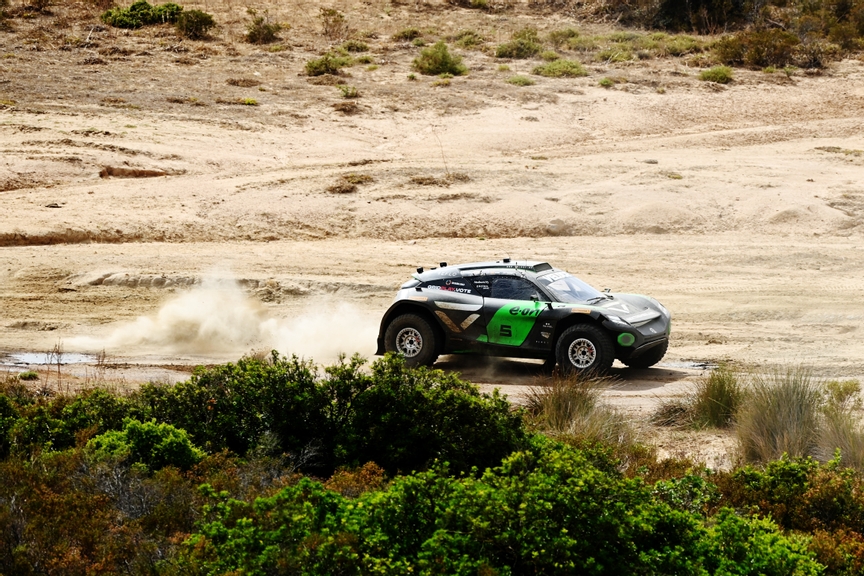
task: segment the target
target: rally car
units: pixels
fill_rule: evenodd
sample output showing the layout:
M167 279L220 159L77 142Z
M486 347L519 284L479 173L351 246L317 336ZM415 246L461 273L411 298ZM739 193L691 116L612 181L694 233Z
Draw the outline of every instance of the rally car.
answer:
M671 323L670 312L655 299L642 295L601 292L575 277L544 262L532 261L505 260L447 266L446 261L428 271L418 268L412 279L402 285L393 303L384 315L379 330L377 354L396 352L402 354L409 365L432 365L441 354L474 354L541 359L565 372L606 372L616 359L632 368L647 368L659 362L667 352Z

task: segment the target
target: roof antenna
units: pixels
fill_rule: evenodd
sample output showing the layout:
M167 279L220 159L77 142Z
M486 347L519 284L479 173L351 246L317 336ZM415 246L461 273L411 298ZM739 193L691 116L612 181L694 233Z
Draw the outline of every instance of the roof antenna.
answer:
M503 262L505 263L509 263L511 260L510 255L509 257L509 253L504 259L503 257Z

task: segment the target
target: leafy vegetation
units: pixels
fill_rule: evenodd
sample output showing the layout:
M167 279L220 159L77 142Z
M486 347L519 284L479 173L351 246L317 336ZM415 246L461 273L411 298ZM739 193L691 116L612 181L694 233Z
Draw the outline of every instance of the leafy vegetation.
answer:
M349 57L341 56L328 52L319 58L308 61L305 65L305 71L308 76L319 76L327 74L338 75L343 67L350 66L352 62Z
M175 23L184 9L180 6L171 2L159 5L151 5L145 0L138 0L127 8L116 7L108 10L101 15L101 19L104 23L114 27L134 29L150 25L169 23Z
M281 24L269 21L269 16L267 12L259 16L255 10L249 8L248 12L252 17L252 21L247 25L245 38L248 43L261 45L272 43L278 40L278 34L283 28Z
M508 83L517 86L525 87L526 86L531 86L535 84L535 81L528 77L519 75L510 77L505 81Z
M535 67L532 72L537 75L556 78L563 77L574 77L587 76L587 72L579 62L564 59L560 59Z
M200 10L184 10L178 16L175 23L175 27L181 36L194 40L200 40L208 37L209 33L216 25L212 15Z
M525 28L514 33L509 42L499 45L496 49L496 57L501 58L526 59L537 55L544 49L540 42L537 30L534 28Z
M451 55L444 41L440 41L430 47L422 50L419 56L413 60L412 66L415 70L425 75L433 75L450 74L453 76L458 76L467 73L467 69L462 63L462 58L457 55Z
M746 402L733 401L741 377L721 368L705 378L695 396L717 404L717 423L743 422L754 404L768 423L785 420L819 431L806 444L824 464L808 456L782 456L732 470L711 472L687 460L658 460L652 450L636 443L626 421L604 406L598 394L610 381L576 376L539 383L530 395L526 412L513 411L501 396L480 394L476 387L437 370L406 368L401 358L389 356L367 368L357 357L318 371L311 363L274 354L196 370L188 381L174 385L150 384L127 397L96 389L73 395L47 395L12 376L0 384L0 573L255 574L413 573L438 574L855 574L864 566L864 476L858 467L863 449L861 429L848 419L861 407L860 384L852 380L820 382L801 369L751 376L752 397ZM345 183L370 183L369 174L345 174ZM765 436L790 436L793 428L765 428Z

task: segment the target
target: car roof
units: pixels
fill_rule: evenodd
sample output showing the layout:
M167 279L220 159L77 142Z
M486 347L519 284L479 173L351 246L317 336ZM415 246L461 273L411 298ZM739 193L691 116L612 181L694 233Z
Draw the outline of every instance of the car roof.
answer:
M417 279L424 282L433 280L463 276L472 276L480 274L496 274L518 271L537 275L554 270L552 266L546 262L526 260L516 260L505 259L498 261L480 262L443 266L412 275Z

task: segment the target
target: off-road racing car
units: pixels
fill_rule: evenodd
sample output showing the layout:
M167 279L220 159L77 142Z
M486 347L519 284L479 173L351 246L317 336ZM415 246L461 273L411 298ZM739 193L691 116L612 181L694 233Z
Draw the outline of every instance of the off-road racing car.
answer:
M548 367L557 365L565 372L603 372L609 369L616 358L629 367L646 368L658 363L667 351L671 322L670 312L655 299L641 295L601 292L575 277L544 262L505 260L449 266L444 262L428 271L418 268L412 279L403 284L381 322L376 353L399 352L409 365L432 365L441 354L468 353L497 356L543 359Z

